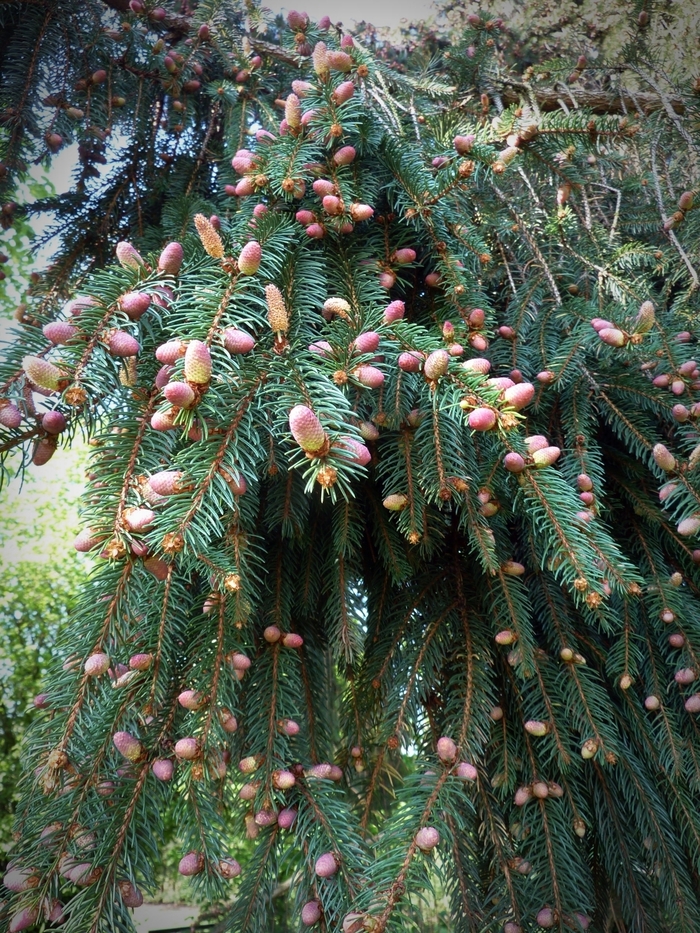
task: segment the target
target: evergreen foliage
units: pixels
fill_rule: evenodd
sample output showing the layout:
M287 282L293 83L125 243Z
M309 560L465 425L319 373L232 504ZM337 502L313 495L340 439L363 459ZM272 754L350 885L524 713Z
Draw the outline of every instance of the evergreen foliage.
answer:
M131 930L130 910L153 885L164 811L174 808L183 855L180 870L207 899L235 896L228 930L269 931L278 881L290 880L298 924L347 933L421 929L421 904L433 887L448 893L456 933L497 930L686 931L700 929L699 711L700 641L700 452L696 316L698 311L697 100L690 85L622 92L618 71L594 75L596 107L578 106L590 89L566 80L571 62L546 63L539 82L498 69L498 24L474 19L460 44L415 69L298 13L275 23L254 4L220 0L168 5L42 2L3 4L3 218L13 223L12 191L27 162L76 138L81 159L74 190L46 205L59 215L62 249L18 316L19 337L2 364L4 452L26 444L25 462L46 463L55 447L85 432L94 449L78 547L97 557L57 654L70 657L46 671L47 702L25 746L27 768L2 913L11 931L62 923L70 933ZM231 827L257 844L241 870L228 846Z

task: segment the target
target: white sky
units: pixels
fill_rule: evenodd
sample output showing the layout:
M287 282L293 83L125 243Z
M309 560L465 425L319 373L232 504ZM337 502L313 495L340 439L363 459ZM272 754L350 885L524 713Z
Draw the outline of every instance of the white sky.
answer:
M430 0L305 0L301 0L298 4L280 3L269 0L263 4L274 11L286 12L291 9L307 12L311 20L316 21L327 14L334 23L340 21L348 25L364 20L378 27L385 26L392 27L398 25L402 19L415 20L428 17L436 12Z

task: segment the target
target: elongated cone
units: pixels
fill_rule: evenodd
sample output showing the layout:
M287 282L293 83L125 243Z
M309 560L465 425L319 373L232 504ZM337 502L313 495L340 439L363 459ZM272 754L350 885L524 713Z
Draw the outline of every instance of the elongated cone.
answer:
M73 545L77 552L86 553L101 544L105 539L105 535L99 536L96 535L88 528L82 530L74 540Z
M44 466L52 457L56 450L57 442L55 437L49 436L38 440L34 449L32 457L32 463L37 466Z
M469 427L477 431L486 431L490 430L496 426L497 420L496 412L489 408L477 408L470 413L468 419Z
M256 240L252 240L245 244L238 257L238 265L240 273L244 275L254 275L258 270L261 262L262 252L260 244Z
M204 869L204 855L195 851L189 851L180 861L178 867L178 872L184 876L193 876L198 874Z
M383 501L383 505L387 510L394 511L402 511L408 506L409 502L407 495L400 494L392 494L386 497Z
M654 460L659 467L666 472L670 472L676 469L676 460L666 446L660 443L659 443L654 446L652 453Z
M140 741L126 731L118 731L113 736L113 743L119 752L128 760L132 762L140 761L144 754L144 749Z
M531 454L539 450L549 447L549 441L544 435L533 435L525 438L525 441L528 453Z
M171 242L164 247L159 257L157 267L159 272L174 276L178 276L184 257L184 251L182 245L178 242Z
M421 851L425 853L429 852L437 846L440 840L439 832L435 827L427 826L422 828L416 833L415 838L416 844Z
M158 780L166 782L172 779L174 772L174 762L170 759L156 759L151 766L152 773Z
M359 365L353 372L353 376L363 385L369 388L378 388L383 384L385 377L383 372L374 366L366 365Z
M491 361L481 358L474 358L461 363L462 369L469 373L476 373L482 375L487 375L491 368Z
M354 160L356 156L356 149L352 146L344 146L335 152L333 158L334 162L339 166L345 166L351 164Z
M342 437L333 443L333 450L337 452L345 459L363 466L367 465L371 459L371 454L367 447L354 439L350 437Z
M421 364L424 356L418 351L408 351L401 354L398 358L398 366L403 372L415 373L419 372Z
M534 398L535 388L531 383L523 382L504 389L504 398L507 403L518 411L527 406Z
M380 335L374 331L370 331L359 334L351 344L352 349L359 353L374 353L378 348L380 340Z
M405 264L414 262L416 259L416 251L411 248L401 248L396 250L393 256L394 261L399 264Z
M110 665L110 658L105 652L95 652L86 659L84 666L85 675L92 677L98 676L106 672Z
M287 98L285 104L285 119L289 128L296 129L301 125L301 120L302 114L300 101L298 96L294 93L290 93Z
M195 394L192 388L185 382L175 381L165 386L163 392L165 398L175 406L186 409L191 407L195 400Z
M346 73L352 69L353 62L351 56L340 50L336 50L328 49L326 57L328 64L332 69Z
M467 762L460 762L457 766L455 775L462 780L474 781L477 780L478 774L476 767L472 764Z
M286 647L294 649L300 648L303 644L304 640L302 636L296 633L286 633L282 639L282 644Z
M445 350L436 350L429 354L424 364L423 371L427 379L434 381L446 374L448 370L450 359L449 353Z
M321 908L319 902L314 900L305 903L302 908L301 915L302 923L306 926L312 926L320 920L321 916Z
M393 301L385 308L383 316L384 323L391 323L403 319L405 312L405 303L400 300Z
M212 364L210 352L206 344L198 340L193 340L188 345L185 353L184 368L185 379L189 382L199 385L205 385L210 381L212 372Z
M119 306L130 319L135 321L140 319L143 314L147 311L151 304L151 296L143 292L128 292L121 296L119 300Z
M335 857L332 853L326 852L317 858L314 868L317 877L326 878L330 877L336 873L339 867Z
M180 482L182 477L182 471L162 471L162 472L154 474L149 478L147 485L157 494L163 496L173 495L181 491L181 486Z
M34 888L39 884L40 878L31 868L13 868L6 872L3 878L3 885L9 890L15 893L19 893Z
M653 302L647 300L641 305L635 321L636 325L635 332L644 334L650 331L654 325L655 321L655 311Z
M255 347L255 340L251 335L244 331L234 328L229 328L223 332L223 340L225 348L231 353L236 354L244 354L249 352Z
M438 756L442 762L450 764L454 762L457 754L457 747L453 739L447 736L442 736L437 740L436 748Z
M678 533L685 537L695 536L700 530L700 516L692 516L682 520L678 525L677 528Z
M137 270L144 266L144 261L142 257L132 244L126 241L122 241L117 244L115 252L117 259L123 268Z
M60 345L68 343L78 332L78 328L66 321L53 321L43 326L43 334L49 341L55 345Z
M59 382L61 378L61 373L59 369L47 360L34 356L24 356L22 363L22 367L28 379L35 385L40 388L52 391L56 391L59 387Z
M350 320L352 311L350 304L345 299L338 297L331 297L324 302L323 311L324 316L328 321L335 317L339 317L345 320Z
M124 331L116 330L109 336L107 345L110 355L121 358L126 358L136 356L140 350L140 344L132 335Z
M176 757L185 760L192 760L198 757L200 751L198 739L191 737L185 737L175 742L174 750Z
M313 453L321 449L326 444L326 435L320 421L311 409L302 405L297 405L289 412L289 420L290 430L295 440L303 450Z
M537 450L531 455L534 463L537 468L545 468L554 464L561 454L560 448L553 446L549 446Z
M38 908L34 907L26 907L13 914L8 927L8 933L18 933L29 928L35 924L38 918L39 914Z
M281 292L278 287L273 284L270 284L265 287L266 300L268 309L268 320L271 330L276 333L286 333L289 326L289 318L285 302Z
M616 328L603 328L598 331L598 335L603 342L611 346L618 348L625 346L627 339L624 333L620 330Z
M224 247L220 235L211 222L205 215L199 213L194 216L194 223L198 233L202 245L207 253L214 258L221 259L224 255Z
M185 354L186 348L184 343L178 339L173 339L159 346L155 351L155 355L158 361L167 365L172 365L177 359Z

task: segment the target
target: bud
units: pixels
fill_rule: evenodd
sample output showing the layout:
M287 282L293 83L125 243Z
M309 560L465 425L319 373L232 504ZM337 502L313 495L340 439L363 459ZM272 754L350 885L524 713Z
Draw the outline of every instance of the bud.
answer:
M450 764L454 762L457 754L457 748L455 742L449 737L443 736L438 739L436 747L438 756L443 763Z
M180 861L178 867L178 872L184 876L193 876L198 874L204 869L204 855L195 851L191 851L184 856Z
M550 928L554 926L556 922L556 917L555 912L546 906L539 911L536 917L536 921L542 928Z
M166 399L173 405L179 408L188 409L193 405L196 397L192 388L185 382L176 381L168 384L164 388L163 393Z
M151 766L152 773L158 780L166 782L172 779L174 772L174 762L169 759L156 759Z
M185 737L175 742L174 750L176 757L183 760L193 760L199 756L200 750L199 743L197 739L193 737Z
M685 701L684 706L685 710L690 713L696 713L700 712L700 694L696 694L698 693L692 695Z
M438 845L440 838L437 828L427 826L420 829L416 834L414 838L417 846L423 853L428 853Z
M190 710L198 710L204 705L205 700L199 692L195 690L184 690L178 696L178 703L184 708Z
M159 272L174 276L178 276L184 257L184 253L182 245L178 242L171 242L164 247L159 257L157 268Z
M43 334L49 341L55 345L60 345L68 343L78 332L78 328L66 321L53 321L43 326Z
M390 511L402 511L408 506L409 502L408 497L403 494L393 494L386 497L383 501L383 506Z
M467 155L471 150L476 138L472 133L468 135L458 135L454 137L453 144L455 149L459 155Z
M160 496L167 496L179 493L183 488L181 484L182 475L182 471L162 471L151 476L146 484L153 492Z
M530 734L537 737L545 736L549 731L549 726L547 723L539 721L530 720L524 723L525 730Z
M469 414L468 421L469 427L476 431L487 431L493 429L496 425L498 420L496 412L489 408L476 408Z
M700 529L700 516L692 516L682 520L677 526L677 531L681 536L688 537L696 535Z
M217 867L220 875L225 879L229 880L239 876L242 870L240 865L235 858L226 858L219 860Z
M455 774L459 779L464 780L473 781L477 780L478 774L476 767L472 764L467 762L460 762L457 766Z
M303 637L296 633L286 633L282 639L282 644L286 647L294 649L298 649L303 645L304 641Z
M513 473L519 473L525 470L526 466L524 458L518 452L509 452L504 458L503 464L506 470Z
M339 866L334 855L329 852L324 853L316 860L314 868L316 875L322 878L329 878L337 872Z
M132 762L137 762L144 756L145 751L142 745L136 738L126 731L118 731L113 736L113 743L118 751L128 760Z
M301 915L302 923L306 926L312 926L320 920L321 916L321 908L319 902L314 900L305 903L302 908Z
M599 747L599 742L595 739L587 739L583 744L581 748L581 755L583 759L592 759L598 751Z
M102 652L98 652L89 656L86 660L84 666L85 674L90 677L94 677L99 676L107 671L110 665L110 660L108 655Z

